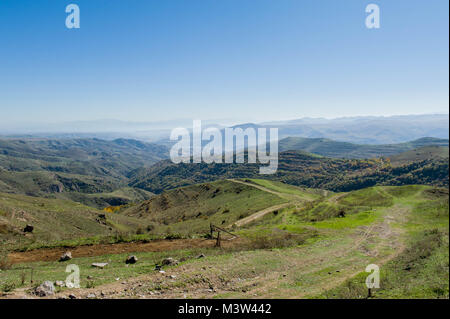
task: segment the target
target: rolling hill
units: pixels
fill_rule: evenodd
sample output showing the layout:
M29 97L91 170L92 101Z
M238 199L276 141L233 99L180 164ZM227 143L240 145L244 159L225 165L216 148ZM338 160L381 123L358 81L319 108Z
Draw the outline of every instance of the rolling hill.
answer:
M448 139L428 138L422 138L410 142L395 144L356 144L345 142L341 142L323 138L314 138L288 137L279 141L279 151L299 150L328 157L339 158L353 158L360 159L380 157L387 157L414 149L426 146L435 146L448 147L449 143Z
M70 262L79 266L83 274L80 281L81 289L57 288L55 298L69 298L69 294L75 294L77 298L157 298L367 298L366 265L373 263L382 267L380 288L372 292L372 298L448 298L448 189L417 185L403 186L377 186L340 194L326 193L319 190L299 188L270 180L251 179L245 180L219 181L186 187L166 192L118 214L107 214L107 220L113 228L113 219L123 227L132 220L144 225L152 218L155 224L146 231L161 231L169 236L165 239L151 240L143 235L132 242L108 244L103 242L95 243L79 240L77 247L70 247L74 257ZM1 193L0 202L22 210L12 216L7 207L0 217L1 222L18 223L18 236L26 237L19 231L26 221L44 213L43 222L36 227L36 236L52 236L51 221L54 227L61 224L68 226L58 229L58 234L71 233L76 237L94 231L104 235L108 228L94 219L96 211L89 217L88 209L78 204L32 198L20 198L14 195L5 199ZM34 286L46 280L64 280L67 263L57 261L67 247L15 251L6 255L12 264L0 263L0 297L36 297L33 293ZM205 238L210 222L217 223L225 219L224 227L230 229L237 237L224 233L221 248L215 247L216 240ZM173 232L179 230L193 238L174 240ZM138 257L138 263L125 265L124 261L131 253ZM108 265L103 269L92 267L92 262L107 261ZM74 209L80 210L78 218L72 221L70 213ZM7 224L0 228L0 238L9 232ZM265 209L276 203L287 205L277 209ZM152 271L156 265L162 265L164 272ZM34 271L30 283L30 268ZM17 205L16 200L25 200Z
M448 157L435 157L433 152L424 158L417 160L414 156L399 165L392 165L389 159L371 159L367 160L347 159L334 159L299 151L288 151L279 153L279 164L277 173L266 177L272 180L282 181L289 184L313 188L321 188L333 191L349 191L376 185L396 185L419 184L442 186L448 186ZM259 164L231 164L211 163L189 164L183 163L175 164L167 160L160 162L149 168L137 170L130 176L130 186L145 189L154 193L160 193L164 190L199 183L213 181L218 179L237 178L258 178ZM445 149L435 148L435 152L445 153Z
M220 226L225 227L260 210L273 206L279 205L288 202L275 194L269 193L251 186L224 180L178 188L167 191L122 212L121 214L144 220L146 224L150 224L153 233L163 234L168 233L173 233L185 235L189 234L208 233L210 223Z
M168 157L168 151L166 147L127 139L118 139L111 141L96 139L0 139L0 192L22 194L26 195L75 200L96 207L100 207L133 201L138 201L150 198L151 194L145 191L133 190L128 187L128 174L137 168L148 167L160 160Z
M22 195L0 193L0 240L3 248L13 249L27 247L34 245L38 247L42 245L47 245L54 241L71 240L78 243L83 238L113 235L119 232L129 231L134 232L141 226L141 222L133 218L116 214L106 214L102 211L69 200L40 198ZM25 225L30 225L34 227L33 232L24 232Z

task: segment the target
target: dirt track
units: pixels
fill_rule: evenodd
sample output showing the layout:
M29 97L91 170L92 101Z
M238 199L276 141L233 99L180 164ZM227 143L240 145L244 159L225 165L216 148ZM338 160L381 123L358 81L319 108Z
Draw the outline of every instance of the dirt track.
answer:
M61 255L67 251L71 251L74 258L83 257L101 256L107 254L115 254L137 252L155 252L193 248L214 247L216 241L208 239L181 239L177 240L156 240L146 243L141 242L112 244L100 244L88 246L81 246L70 248L56 248L40 249L23 252L14 252L9 254L8 257L9 262L13 264L40 261L58 261ZM238 244L239 238L231 241L224 240L222 243L224 247L231 247Z

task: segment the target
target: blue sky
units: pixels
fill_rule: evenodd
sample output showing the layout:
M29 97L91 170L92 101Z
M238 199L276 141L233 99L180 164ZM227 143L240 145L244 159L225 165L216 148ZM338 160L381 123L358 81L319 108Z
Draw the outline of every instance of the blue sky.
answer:
M78 120L116 119L134 121L153 121L186 118L251 120L257 121L312 117L438 113L448 113L449 96L448 85L448 23L448 0L411 1L313 0L166 0L0 0L0 124L23 121L50 122ZM365 6L370 3L379 4L381 11L381 28L376 30L365 28ZM79 4L81 12L81 28L69 30L65 26L65 6L71 3Z

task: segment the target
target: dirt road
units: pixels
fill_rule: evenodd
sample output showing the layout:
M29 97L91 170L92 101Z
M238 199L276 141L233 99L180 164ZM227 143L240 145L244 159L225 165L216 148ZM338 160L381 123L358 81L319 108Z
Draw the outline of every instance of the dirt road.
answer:
M116 254L136 252L157 252L173 250L209 247L214 247L216 241L209 239L203 239L188 239L166 240L156 240L149 242L139 242L112 244L99 244L87 246L79 246L71 248L56 248L40 249L23 252L13 252L8 255L8 261L13 264L40 261L58 261L61 255L67 251L71 251L73 258L99 256L107 254ZM225 240L222 242L224 247L230 247L239 244L239 240L227 241Z

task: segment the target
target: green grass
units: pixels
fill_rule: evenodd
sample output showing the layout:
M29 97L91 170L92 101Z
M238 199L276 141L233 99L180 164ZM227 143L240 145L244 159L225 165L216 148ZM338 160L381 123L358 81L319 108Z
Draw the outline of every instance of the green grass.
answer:
M313 226L317 228L336 229L338 230L346 228L354 228L371 224L375 222L380 219L381 215L381 211L366 211L340 218L334 218L313 223L305 223L308 225Z
M380 269L380 289L374 289L373 298L449 298L449 211L448 190L433 189L421 186L384 189L391 194L397 195L396 202L410 208L410 213L406 222L397 226L405 230L406 242L407 247L403 252ZM368 274L363 272L336 288L331 290L320 296L326 298L367 298L367 292L365 281Z
M261 179L248 179L252 182L256 184L264 187L271 190L285 194L295 195L300 198L307 200L312 200L317 199L325 195L331 194L331 192L324 191L319 189L312 189L302 188L280 182Z
M80 285L82 288L93 287L103 284L113 282L118 278L122 281L128 278L155 272L155 264L160 264L163 259L170 257L180 260L195 259L201 252L209 257L220 254L228 253L229 251L213 249L204 248L200 249L192 249L163 252L142 252L122 254L107 254L102 256L78 258L73 259L68 262L38 262L13 265L9 270L0 272L0 288L13 285L17 288L30 286L31 272L33 269L33 279L35 286L47 280L54 281L59 280L64 281L68 274L65 270L68 264L76 264L80 269ZM136 264L125 265L125 261L128 255L136 255L139 259ZM109 264L102 270L91 266L96 262L106 262ZM21 285L21 279L22 273L26 273L26 282ZM93 279L87 279L88 276Z
M2 241L2 248L15 249L25 249L31 247L38 247L47 246L59 241L69 241L78 242L84 238L110 236L118 232L133 231L143 225L142 221L129 217L116 214L106 214L106 226L99 221L99 215L105 212L68 200L39 198L30 196L0 193L0 211L2 211L0 218L0 237ZM32 225L34 229L32 234L24 235L23 228L28 224Z
M228 227L236 221L268 207L286 202L286 200L274 195L250 186L240 184L229 181L219 181L180 188L155 196L150 200L123 212L124 215L138 217L154 225L153 234L173 233L184 235L196 234L209 232L210 223L222 227Z
M376 224L388 215L396 219L390 226L398 232L396 240L405 242L406 250L381 267L381 289L375 291L374 298L448 298L448 190L421 186L406 186L402 187L376 187L346 194L336 200L322 197L301 207L291 206L269 214L240 229L234 229L235 233L248 240L246 244L232 249L191 249L153 253L137 253L139 263L127 267L124 262L127 254L109 255L85 258L75 258L70 262L81 266L82 287L94 287L103 284L154 272L154 265L166 257L182 259L189 269L194 269L193 273L180 273L178 278L171 283L151 282L143 290L182 288L188 290L193 286L207 284L211 281L232 282L240 288L218 295L217 297L247 297L244 292L254 288L252 281L262 277L273 281L267 296L271 297L290 297L299 295L316 298L365 298L367 293L364 283L367 274L363 272L365 266L395 252L389 245L389 239L375 237L364 242L361 247L355 248L355 239L361 238L364 227ZM176 217L192 208L194 213L220 207L205 219L194 217L181 221L158 226L177 232L177 226L196 230L200 233L209 228L209 222L217 216L241 214L240 208L247 212L245 203L266 199L263 205L272 205L265 192L231 182L217 182L188 187L155 197L153 203L133 212L132 217L149 222L148 215ZM0 287L6 290L30 284L21 285L21 278L24 271L28 274L31 268L35 269L35 283L47 280L65 280L65 264L56 262L40 262L13 266L1 273ZM335 278L354 275L355 269L362 272L325 293L317 287ZM141 235L110 237L111 242L123 242L129 240L152 240L151 233ZM103 242L109 237L91 237L72 244ZM106 269L95 269L90 266L92 262L110 262ZM363 249L377 249L378 255L366 255ZM344 217L336 217L335 213L343 209L346 213ZM309 220L315 215L320 215L322 219L315 222ZM198 259L194 257L204 252L208 258ZM87 275L94 278L88 281ZM277 278L270 277L275 273Z
M392 196L385 192L379 187L371 187L360 190L354 191L344 196L339 199L339 203L344 205L355 206L360 206L377 207L381 206L386 207L393 205L393 200Z

